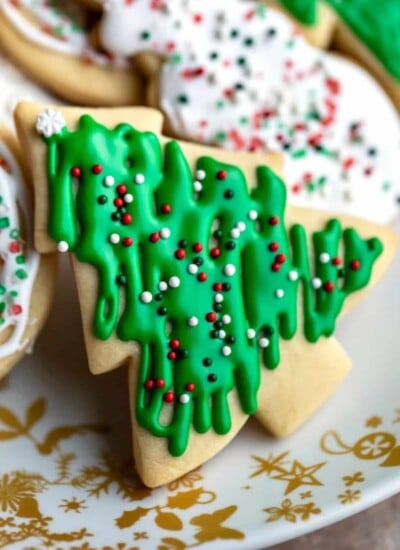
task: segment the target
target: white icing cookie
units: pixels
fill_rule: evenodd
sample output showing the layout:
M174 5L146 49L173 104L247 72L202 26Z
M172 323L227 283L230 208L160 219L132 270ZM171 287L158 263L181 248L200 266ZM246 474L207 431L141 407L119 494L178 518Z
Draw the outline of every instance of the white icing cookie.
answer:
M258 3L232 0L228 11L225 0L182 0L173 3L162 0L138 0L133 3L113 0L105 11L100 28L101 43L114 56L132 56L139 52L148 51L163 55L166 59L158 83L159 102L168 117L174 132L185 138L207 143L216 143L225 148L239 150L283 152L286 158L285 177L289 192L289 200L294 204L358 215L377 222L389 222L397 212L397 196L400 190L400 128L395 110L377 84L362 70L345 60L313 48L303 39L285 16Z

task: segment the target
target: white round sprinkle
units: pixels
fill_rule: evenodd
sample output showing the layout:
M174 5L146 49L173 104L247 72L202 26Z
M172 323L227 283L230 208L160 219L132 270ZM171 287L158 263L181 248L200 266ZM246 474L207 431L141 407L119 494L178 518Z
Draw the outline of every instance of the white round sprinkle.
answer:
M233 239L238 239L240 236L240 230L237 228L235 228L231 230L230 234Z
M220 303L222 303L224 300L224 296L222 294L218 293L215 296L215 302Z
M110 235L109 240L112 244L118 244L120 241L121 240L119 235L116 233L114 233Z
M231 316L226 314L222 316L222 320L224 324L230 324L231 322Z
M194 316L188 319L188 324L190 327L194 327L198 326L199 322L198 318Z
M190 396L187 394L182 394L180 397L180 402L183 404L187 404L190 400Z
M290 271L288 274L288 278L290 281L294 281L298 280L299 276L297 271Z
M194 184L194 188L196 192L201 192L203 188L202 184L198 181L195 181Z
M140 298L142 302L148 304L152 302L153 297L151 293L147 291L146 291L141 294Z
M199 269L199 267L195 264L190 264L187 269L188 272L193 275L198 273Z
M245 231L246 228L246 224L243 222L238 222L237 227L241 233L242 232Z
M135 183L139 185L143 184L145 182L145 178L143 174L137 174L134 179Z
M270 343L268 338L260 338L259 342L259 346L264 349L268 347Z
M236 267L232 264L227 264L224 268L224 274L227 276L233 276L236 272Z
M275 296L278 298L283 298L284 294L284 290L282 289L278 289L277 291L276 289Z
M179 277L174 276L169 279L169 286L172 288L178 288L180 285L180 281Z
M115 183L115 179L114 177L109 175L104 178L103 182L105 186L110 187L114 185Z
M124 198L124 202L129 204L133 202L134 198L132 194L126 193L128 194L125 194Z
M167 282L163 281L161 281L158 286L160 291L163 292L167 290L168 289L168 285Z
M231 348L228 346L224 346L222 349L222 354L225 356L230 356L232 352Z
M196 173L196 178L199 180L204 180L206 176L206 172L203 170L198 170Z
M64 253L68 251L69 247L68 243L65 241L61 241L57 243L57 248L59 252Z
M168 239L170 237L171 233L171 231L167 228L162 228L159 233L162 239Z
M247 330L246 333L248 339L254 339L256 336L256 332L255 330L250 328L250 329Z
M256 210L250 210L248 214L248 218L251 220L256 220L258 218L258 214Z
M319 257L319 261L324 264L327 264L330 260L330 255L327 253L322 253Z
M226 336L226 332L224 330L220 330L219 333L219 337L220 339L224 339Z
M322 282L320 278L313 278L312 281L312 285L314 289L318 289L321 288L322 284Z

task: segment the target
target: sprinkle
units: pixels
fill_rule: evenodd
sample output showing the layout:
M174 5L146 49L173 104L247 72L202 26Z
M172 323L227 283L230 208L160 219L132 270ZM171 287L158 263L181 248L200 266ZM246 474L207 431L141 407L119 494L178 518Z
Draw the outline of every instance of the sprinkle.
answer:
M230 234L233 239L237 239L239 238L241 233L239 229L237 228L235 228L231 230Z
M162 228L159 233L162 239L168 239L170 237L171 233L171 231L167 228Z
M240 232L242 232L246 230L246 225L243 221L237 223L237 227Z
M81 175L81 169L78 167L73 167L70 171L71 175L76 178L79 178Z
M215 296L214 300L218 303L222 303L224 300L224 296L222 294L218 293Z
M154 383L156 388L160 389L165 387L165 383L164 379L160 378L159 378L154 381Z
M204 272L202 272L197 275L197 278L200 283L201 282L205 282L207 279L207 274Z
M109 175L104 178L103 182L106 187L112 187L115 183L115 178L113 176Z
M350 269L354 271L358 271L360 269L361 265L360 261L358 260L352 260L350 263Z
M236 271L236 267L232 264L227 264L224 268L224 274L227 276L231 276L235 275Z
M319 260L322 264L326 264L329 263L330 259L330 255L327 253L323 253L319 255Z
M231 347L227 346L224 346L222 349L222 354L226 357L231 355L232 351Z
M195 181L194 184L194 188L196 192L201 192L203 188L202 184L198 181Z
M322 282L320 278L313 278L312 281L312 285L314 289L320 289L322 285Z
M199 267L195 264L189 264L187 271L191 274L197 274Z
M278 289L277 291L276 289L275 296L280 299L284 297L284 293L285 294L283 289Z
M195 389L195 384L193 383L187 383L185 387L186 391L193 392Z
M251 329L247 329L246 334L248 339L254 339L256 336L256 332L255 330L250 328Z
M134 179L134 182L139 185L143 184L145 181L145 176L142 174L137 174Z
M248 217L249 219L254 221L255 220L258 218L258 214L256 210L251 210L250 212L249 210Z
M198 170L196 173L196 178L201 181L205 179L206 177L206 172L203 170Z
M69 247L68 243L65 241L61 241L57 243L57 248L60 253L64 253L68 251Z
M298 272L296 271L290 271L288 274L288 279L291 281L297 281L299 277Z
M272 226L278 225L279 221L279 218L276 216L271 216L269 219L269 224Z
M197 327L199 323L199 321L197 317L193 316L194 317L190 317L187 322L189 327Z
M178 288L180 285L180 279L178 277L174 276L169 279L169 286L172 288Z
M145 291L141 294L140 298L143 303L147 304L151 303L153 299L153 295L149 292L147 291Z
M219 331L218 335L220 339L224 339L226 336L226 332L223 330L219 330Z
M259 346L263 349L267 348L269 346L270 342L268 338L262 337L264 338L260 338L259 342Z
M110 235L109 239L110 243L114 244L118 244L119 243L121 239L119 235L116 233L114 233Z
M128 193L126 194L125 194L124 198L124 202L128 204L132 203L134 199L133 195Z
M330 293L334 291L335 287L334 283L330 281L329 281L324 284L324 288L326 292Z
M210 312L206 314L206 319L207 321L212 323L216 321L216 314L214 312Z
M190 400L190 396L187 394L182 394L179 399L182 404L187 404Z
M226 325L230 324L231 322L231 316L227 314L226 314L222 316L222 322Z
M268 249L272 252L276 252L279 248L279 244L276 242L272 242L268 247Z
M161 292L165 292L168 288L168 286L167 282L163 281L161 281L158 286L158 287Z
M101 165L97 164L95 165L93 165L91 170L93 174L98 175L103 172L103 167Z
M163 399L166 403L170 403L174 402L175 398L175 394L171 391L170 391L166 393L165 394L163 398Z
M133 239L130 237L125 237L124 239L123 237L122 243L124 247L129 247L133 245Z

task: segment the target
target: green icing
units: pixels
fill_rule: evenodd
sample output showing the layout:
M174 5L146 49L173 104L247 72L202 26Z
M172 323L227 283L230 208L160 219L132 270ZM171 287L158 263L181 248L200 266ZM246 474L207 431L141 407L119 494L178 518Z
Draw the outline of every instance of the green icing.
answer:
M317 20L317 0L280 0L281 4L289 11L302 23L306 25L314 25Z
M330 3L336 10L348 25L377 57L388 71L398 80L400 80L400 4L399 0L381 0L378 2L374 0L329 0Z
M374 262L383 249L377 239L363 241L353 229L342 230L339 220L331 220L323 230L311 236L315 264L310 266L308 238L302 225L293 226L288 235L284 223L286 193L284 183L265 167L259 167L255 175L256 185L249 193L242 170L208 157L199 158L196 167L196 193L193 175L179 144L173 141L162 147L155 134L139 132L126 123L109 130L88 116L82 116L76 131L66 129L48 139L49 235L57 242L65 241L78 260L94 266L98 274L97 304L93 320L95 337L106 340L115 332L122 341L138 341L141 347L136 412L138 423L156 436L168 439L170 454L181 456L187 447L191 425L200 434L212 429L219 434L227 434L232 424L227 396L236 387L243 411L250 415L257 411L257 393L260 383L260 361L268 369L276 369L280 360L280 338L291 339L297 331L298 286L303 290L302 313L305 337L311 342L333 333L337 317L347 296L368 284ZM112 235L119 235L121 241L115 245L109 240ZM334 258L342 253L342 267ZM229 273L229 266L234 266L235 273Z

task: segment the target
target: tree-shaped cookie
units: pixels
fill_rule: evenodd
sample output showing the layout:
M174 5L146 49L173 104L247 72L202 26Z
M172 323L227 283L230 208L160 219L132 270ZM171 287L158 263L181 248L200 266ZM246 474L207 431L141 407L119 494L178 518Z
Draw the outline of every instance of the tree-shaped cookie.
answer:
M391 232L358 220L323 217L311 211L287 210L285 185L258 155L234 155L221 151L168 140L147 130L159 130L162 121L158 113L147 109L86 112L74 109L53 110L26 104L20 106L16 115L20 136L33 168L37 201L37 247L43 251L57 250L73 254L91 367L94 372L106 371L130 360L131 393L137 465L146 484L157 485L179 475L211 456L235 434L248 416L256 413L276 434L292 430L331 391L348 367L347 357L330 337L345 301L354 297L385 269L392 255L393 242ZM317 396L307 395L311 406L291 417L296 396L286 399L279 391L266 404L262 398L264 386L273 387L272 374L267 379L261 375L287 365L303 349L303 360L321 368L318 378L328 380ZM274 420L273 399L278 399L285 426ZM333 359L336 364L333 377L321 369ZM328 348L320 355L317 341L328 336ZM298 388L301 400L309 391L304 385ZM294 339L297 349L286 342Z

